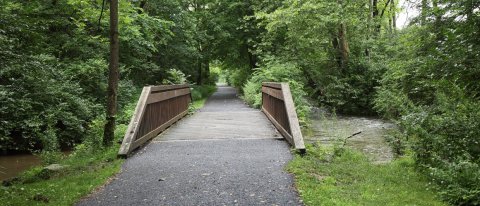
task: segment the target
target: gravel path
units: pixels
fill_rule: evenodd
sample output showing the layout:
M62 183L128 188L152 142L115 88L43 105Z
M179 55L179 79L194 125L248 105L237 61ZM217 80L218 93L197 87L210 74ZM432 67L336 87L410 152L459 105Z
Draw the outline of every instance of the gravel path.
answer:
M212 95L202 109L190 117L186 117L157 137L125 162L120 173L116 178L101 190L82 200L78 205L254 205L302 205L294 186L292 176L284 171L284 166L292 157L288 143L282 140L277 132L265 116L259 111L248 107L236 96L236 90L230 87L219 87L217 92Z

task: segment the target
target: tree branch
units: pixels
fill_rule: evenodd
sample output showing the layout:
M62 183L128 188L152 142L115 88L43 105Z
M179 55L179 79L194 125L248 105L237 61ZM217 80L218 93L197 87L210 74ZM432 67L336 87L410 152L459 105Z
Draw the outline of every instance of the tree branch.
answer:
M380 19L383 18L386 8L388 8L388 6L391 1L392 0L388 0L385 6L382 11L381 16L380 14Z
M101 20L103 15L105 3L105 0L102 0L102 7L99 19L98 20L98 30L100 31L101 24Z

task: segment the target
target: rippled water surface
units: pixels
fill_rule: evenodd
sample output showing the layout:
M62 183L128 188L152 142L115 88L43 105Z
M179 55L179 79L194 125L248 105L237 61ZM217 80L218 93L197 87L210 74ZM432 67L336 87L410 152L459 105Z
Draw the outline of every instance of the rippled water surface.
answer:
M0 156L0 181L13 177L17 175L25 170L37 165L38 165L42 162L41 161L39 157L31 154L20 154L16 155L12 155Z
M348 139L346 145L359 150L366 154L373 161L377 163L388 162L394 158L390 147L385 140L385 138L388 133L396 128L394 124L378 118L367 117L337 116L317 111L311 114L312 126L312 130L305 133L305 141L310 143L317 142L324 144L332 144L336 141L340 141L352 135L354 136ZM355 133L360 133L355 135Z

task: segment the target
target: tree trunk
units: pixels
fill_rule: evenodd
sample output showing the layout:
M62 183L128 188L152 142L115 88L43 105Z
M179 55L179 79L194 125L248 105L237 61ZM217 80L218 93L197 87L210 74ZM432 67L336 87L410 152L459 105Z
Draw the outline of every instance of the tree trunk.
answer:
M115 124L116 107L117 101L117 93L119 77L119 42L118 38L119 34L118 29L118 0L110 0L110 52L109 73L108 80L107 97L106 120L104 131L103 143L106 147L112 144L114 138Z
M374 24L374 12L373 14L374 9L373 6L374 0L369 0L369 10L368 21L367 28L368 32L367 36L367 40L370 40L373 32L372 31L372 27ZM365 49L365 55L369 60L370 54L370 49L368 45L367 45Z
M145 11L146 7L145 9L147 2L147 0L141 0L139 6L139 8L142 8L140 9L138 9L137 13L140 14L141 14Z
M373 11L372 16L375 17L377 17L379 15L378 4L378 0L374 0L372 1Z
M395 0L392 0L391 7L392 24L392 25L394 33L396 30L397 25L396 22L397 21L396 14L396 5Z
M473 23L474 17L473 19L474 13L474 7L475 9L474 2L472 1L468 2L470 3L466 3L465 8L467 17L467 21Z
M205 58L204 62L205 74L206 75L204 75L207 80L209 79L210 74L209 59L207 58Z
M197 68L198 74L197 81L197 85L202 85L202 62L200 58L199 58L197 62Z
M427 16L428 12L428 0L422 0L421 5L421 20L420 24L423 25L427 24L426 23Z
M249 60L249 66L251 70L252 70L257 67L257 57L249 51L248 47L247 49L247 52Z
M372 3L372 11L373 9L372 15L375 27L375 33L377 36L380 32L381 27L380 24L380 20L378 18L380 13L379 12L378 4L378 0L373 0Z
M389 23L388 32L391 33L392 33L393 29L393 23L391 18L389 18Z
M335 52L335 56L337 63L340 68L342 68L342 61L340 53L341 53L340 50L338 38L339 37L335 36L332 39L332 44Z
M253 47L249 45L248 42L245 42L246 47L247 51L248 61L248 65L250 68L250 70L252 70L256 68L257 68L257 56L250 51L254 50L251 48Z
M434 29L436 36L436 40L439 42L444 40L444 36L441 27L442 29L442 14L440 13L440 9L438 6L438 0L432 0L433 8L435 19L435 24Z
M338 36L339 44L339 49L341 56L341 67L344 68L346 67L348 63L350 50L349 51L349 46L346 35L346 27L344 23L340 23L339 28Z
M139 7L143 9L145 9L145 6L147 2L147 0L142 0L140 3Z

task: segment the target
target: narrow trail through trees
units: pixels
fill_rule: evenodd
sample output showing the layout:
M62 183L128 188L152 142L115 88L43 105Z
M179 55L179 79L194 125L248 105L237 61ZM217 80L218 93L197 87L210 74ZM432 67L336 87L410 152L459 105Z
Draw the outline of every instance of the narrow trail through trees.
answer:
M294 186L292 176L284 171L284 166L292 158L287 141L279 141L281 137L261 111L249 108L237 96L236 90L230 87L219 87L217 92L210 97L204 108L193 115L178 122L125 162L119 175L99 192L82 201L77 205L235 205L302 205Z

